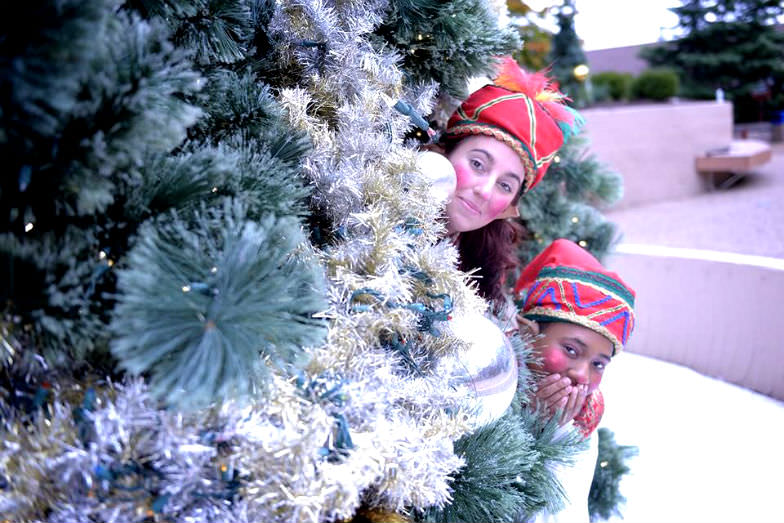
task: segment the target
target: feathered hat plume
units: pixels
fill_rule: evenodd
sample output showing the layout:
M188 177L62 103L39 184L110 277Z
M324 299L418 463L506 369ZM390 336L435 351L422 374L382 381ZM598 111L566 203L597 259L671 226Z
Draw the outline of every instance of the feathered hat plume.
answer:
M557 83L548 76L549 68L535 72L525 72L511 56L502 57L494 84L512 91L524 94L541 103L557 122L564 135L564 142L568 141L573 135L577 134L584 123L582 116L565 103L572 101L567 95L559 91Z

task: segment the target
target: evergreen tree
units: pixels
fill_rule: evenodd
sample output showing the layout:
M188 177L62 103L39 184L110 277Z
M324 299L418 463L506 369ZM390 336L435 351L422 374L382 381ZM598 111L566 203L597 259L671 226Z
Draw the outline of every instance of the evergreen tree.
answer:
M681 92L687 98L708 99L714 98L716 89L721 88L734 105L735 120L739 122L752 121L769 117L769 111L784 108L784 63L781 59L784 48L784 33L775 29L776 19L784 14L784 5L775 0L751 0L747 1L721 0L713 2L690 0L680 7L672 8L679 18L679 26L686 33L681 38L643 50L641 55L653 66L669 66L680 74Z
M4 272L3 294L11 337L22 340L21 362L41 351L49 367L67 369L100 365L103 372L114 372L109 347L119 366L140 373L151 371L161 398L195 378L186 398L209 403L223 387L260 388L264 368L255 363L263 353L276 362L292 362L294 356L281 348L319 341L326 331L307 316L324 308L322 278L303 254L285 265L278 258L261 262L238 253L258 251L270 236L286 238L277 254L284 257L305 239L299 231L307 192L297 165L307 148L306 138L283 123L281 110L260 82L222 70L222 65L237 59L241 30L221 39L226 45L176 46L168 25L158 15L145 20L132 6L96 1L81 9L74 4L37 2L7 27L4 48L3 150L9 160L2 193L5 214L2 239ZM297 300L268 311L266 327L256 318L243 336L223 320L248 315L251 302L288 292ZM250 15L235 1L232 6L222 5L211 24ZM225 300L225 291L252 284L253 291L240 301ZM202 364L208 373L195 373L180 361ZM185 9L180 14L194 24L199 13ZM209 25L205 41L216 42L214 26ZM206 80L211 84L206 98L199 91ZM193 58L201 63L201 73L191 66ZM231 95L216 96L216 85ZM296 283L289 276L295 272L303 278ZM221 132L210 132L209 125L217 125Z
M613 432L604 427L598 429L597 433L599 444L597 461L588 501L589 513L592 521L606 520L614 515L621 516L619 507L627 500L620 492L619 486L623 476L631 472L627 460L638 454L638 448L634 446L617 445Z
M520 47L520 42L513 28L498 27L498 19L485 2L474 0L456 0L445 2L430 0L406 0L391 3L389 12L376 32L386 43L399 51L402 57L402 67L410 84L415 85L424 81L436 81L445 93L459 99L468 96L466 79L475 76L493 76L494 62L486 57L499 56L509 54Z
M551 65L553 75L558 81L561 91L569 96L576 107L582 107L590 103L589 95L583 82L584 78L578 78L575 74L575 68L579 65L586 65L587 60L582 48L582 44L574 28L574 18L576 11L573 0L565 0L557 10L556 18L558 22L559 30L553 37L551 48L548 60Z
M536 11L521 0L508 0L507 3L513 24L517 29L523 44L522 48L515 51L512 56L527 70L536 71L543 70L549 65L547 61L551 48L552 34L540 26L549 8Z
M623 188L620 174L610 169L590 153L588 139L581 134L570 139L566 146L559 151L557 162L552 163L545 177L518 204L523 223L529 234L522 244L520 250L520 258L525 262L529 261L554 240L558 238L567 238L584 247L601 261L618 239L618 227L603 215L602 211L621 200Z
M456 454L454 444L473 430L466 420L475 407L469 394L433 370L435 360L454 354L465 344L449 330L449 314L481 315L487 307L457 268L457 253L445 233L405 135L413 125L393 104L404 99L418 114L429 114L439 87L454 94L471 75L486 69L510 41L487 16L482 25L468 22L484 8L480 0L418 4L370 0L358 2L243 0L33 0L0 17L0 148L6 161L1 190L0 255L3 264L0 378L0 512L14 519L42 521L137 521L148 519L215 521L331 521L350 518L364 504L393 511L439 509L449 504L457 473L473 457L486 455L496 440L487 437ZM567 453L569 448L540 445L530 454L525 444L539 441L535 429L517 424L517 463L535 496L510 497L523 513L561 499L542 457ZM436 44L417 63L408 45L422 27ZM448 79L436 65L453 41L464 42Z

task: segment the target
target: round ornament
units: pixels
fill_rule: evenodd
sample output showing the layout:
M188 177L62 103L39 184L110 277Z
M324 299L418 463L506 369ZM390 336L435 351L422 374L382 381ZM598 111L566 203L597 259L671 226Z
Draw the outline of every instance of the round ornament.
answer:
M432 181L430 196L440 203L446 202L454 193L456 188L456 174L454 168L449 160L443 155L433 151L423 151L417 154L416 163L417 167L426 177Z
M487 317L477 314L454 317L450 324L453 334L466 343L467 347L452 355L442 358L437 365L437 372L443 372L448 374L453 385L467 388L477 408L477 427L489 423L501 417L510 405L516 391L518 375L517 359L511 343L498 326Z

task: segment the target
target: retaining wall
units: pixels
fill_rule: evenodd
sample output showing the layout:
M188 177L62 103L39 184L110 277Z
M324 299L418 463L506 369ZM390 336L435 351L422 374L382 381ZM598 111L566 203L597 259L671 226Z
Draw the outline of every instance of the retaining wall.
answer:
M684 365L705 374L784 400L784 322L780 316L781 293L784 289L784 260L703 250L673 248L645 245L622 244L606 260L607 266L621 275L637 293L636 306L637 325L627 347L629 351ZM652 387L667 386L657 382L656 376L639 376L640 383Z
M707 190L706 180L695 171L695 158L709 149L727 146L733 137L732 105L726 102L700 101L618 106L610 108L593 108L580 111L586 120L585 131L590 141L590 149L597 159L622 175L624 179L624 197L614 208L623 208L693 196Z

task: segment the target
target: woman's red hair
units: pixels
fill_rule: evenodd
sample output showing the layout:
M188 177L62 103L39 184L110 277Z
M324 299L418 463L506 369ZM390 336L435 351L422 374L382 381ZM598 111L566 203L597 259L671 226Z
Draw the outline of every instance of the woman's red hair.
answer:
M460 254L460 269L467 272L476 269L479 294L492 303L496 312L500 310L505 302L505 289L508 275L515 273L520 264L517 254L518 245L528 232L519 222L503 219L491 221L488 225L479 229L460 233L457 247Z

